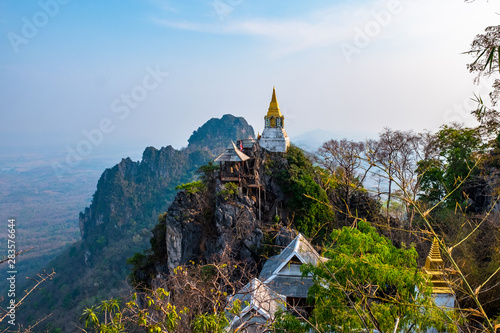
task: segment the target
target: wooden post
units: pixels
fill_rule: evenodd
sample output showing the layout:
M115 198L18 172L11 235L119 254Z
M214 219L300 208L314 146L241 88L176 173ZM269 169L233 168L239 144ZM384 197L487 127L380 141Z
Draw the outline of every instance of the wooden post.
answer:
M261 221L261 195L260 186L260 182L258 187L259 191L259 196L258 194L259 198L259 221Z

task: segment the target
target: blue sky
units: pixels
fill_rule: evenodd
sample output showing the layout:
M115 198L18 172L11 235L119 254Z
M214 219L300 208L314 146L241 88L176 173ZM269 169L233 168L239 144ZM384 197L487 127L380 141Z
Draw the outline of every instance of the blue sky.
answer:
M375 136L386 126L396 129L433 130L450 121L460 121L472 124L468 99L474 91L487 95L487 88L474 86L465 66L471 59L463 54L476 34L483 32L486 26L498 24L498 2L476 1L468 4L460 0L318 1L235 0L181 1L146 0L109 1L53 0L3 0L0 5L0 151L16 146L21 151L34 151L46 146L62 153L80 147L86 155L115 150L142 150L146 145L184 147L191 133L209 119L228 113L245 117L256 130L261 132L274 85L291 140L303 133L320 129L340 138L362 139ZM91 146L81 145L84 140L91 141Z

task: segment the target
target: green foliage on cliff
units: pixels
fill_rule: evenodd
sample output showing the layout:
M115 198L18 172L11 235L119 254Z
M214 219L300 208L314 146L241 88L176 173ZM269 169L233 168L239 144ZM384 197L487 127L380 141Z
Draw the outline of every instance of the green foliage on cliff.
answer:
M150 249L139 252L137 252L126 260L127 264L131 265L131 272L128 277L131 284L138 289L146 288L149 287L149 278L157 273L157 263L163 262L167 256L166 247L166 219L167 213L162 213L158 218L158 224L153 228L150 243Z
M227 200L229 199L238 193L238 185L230 182L223 185L223 188L216 194L221 197L225 200Z
M176 186L175 190L181 190L185 191L190 194L196 193L204 191L205 187L205 186L202 181L194 181L192 182L183 184Z
M285 166L279 165L273 162L271 167L276 175L279 183L286 196L286 206L290 210L293 217L293 222L297 230L301 232L308 237L320 239L325 236L329 226L333 220L335 215L329 203L328 197L326 192L321 185L321 176L318 170L300 148L292 145L288 150L285 156L287 162Z

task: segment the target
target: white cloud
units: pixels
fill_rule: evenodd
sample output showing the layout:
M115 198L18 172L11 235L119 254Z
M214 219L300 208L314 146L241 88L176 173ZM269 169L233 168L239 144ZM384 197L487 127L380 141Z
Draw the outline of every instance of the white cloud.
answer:
M397 14L389 13L389 22L380 26L380 32L371 39L399 39L398 44L405 40L407 45L426 38L433 41L446 44L462 39L470 40L471 32L479 33L476 28L493 24L498 18L497 12L498 4L477 2L468 5L456 0L441 1L427 0L418 0L394 1L387 0L358 4L346 3L305 13L299 18L283 18L259 17L242 19L232 14L224 21L214 21L206 23L160 19L154 19L154 22L176 29L195 31L205 33L226 35L230 34L262 37L271 42L269 50L272 57L280 57L310 49L334 46L342 42L352 42L360 30L370 29L370 25L380 24L377 14L390 12L390 3L399 4L400 10Z
M172 28L216 34L231 34L236 35L259 36L269 40L273 46L269 50L272 57L280 57L309 49L334 45L346 37L347 31L334 27L334 23L326 22L316 24L300 21L285 21L281 22L261 20L251 20L240 22L233 22L223 25L209 25L187 22L176 22L165 20L155 20L156 22Z

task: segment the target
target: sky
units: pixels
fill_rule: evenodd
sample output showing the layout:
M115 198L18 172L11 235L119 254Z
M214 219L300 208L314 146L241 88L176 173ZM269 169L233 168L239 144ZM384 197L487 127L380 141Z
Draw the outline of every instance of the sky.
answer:
M472 58L465 53L476 34L483 33L485 27L498 24L500 7L497 1L427 0L350 1L204 0L183 1L153 0L39 0L1 0L0 6L0 153L15 150L19 152L43 151L48 148L68 156L67 163L109 151L142 151L146 146L184 148L191 133L211 118L229 114L243 117L258 131L262 131L274 85L279 104L285 117L285 127L292 141L305 133L327 133L334 137L360 140L375 137L386 127L399 130L434 131L444 124L454 121L475 125L470 115L472 93L488 94L489 84L475 85L465 66Z

